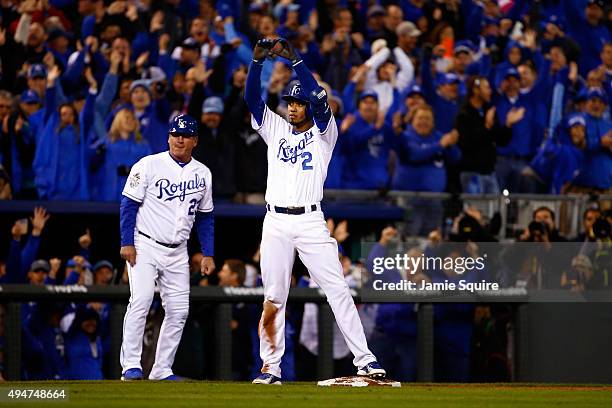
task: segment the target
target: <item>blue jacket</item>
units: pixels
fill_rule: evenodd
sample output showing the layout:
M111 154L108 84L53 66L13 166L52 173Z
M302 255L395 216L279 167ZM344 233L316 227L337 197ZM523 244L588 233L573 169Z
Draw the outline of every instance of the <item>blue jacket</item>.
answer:
M513 108L525 108L525 113L523 118L512 126L512 137L508 145L502 147L498 147L497 151L500 156L532 156L535 152L535 148L541 141L543 137L543 128L539 127L537 122L538 118L534 114L535 112L530 108L533 103L529 97L519 93L515 101L511 101L504 93L499 97L496 104L496 111L500 123L505 123L507 113Z
M567 129L563 126L558 126L556 137L550 137L538 151L530 163L530 166L534 171L542 182L549 186L550 190L548 192L554 194L560 194L563 186L574 178L583 164L584 156L584 151L578 148L571 143Z
M49 324L49 314L58 311L49 305L42 307L36 302L29 303L23 303L21 308L22 318L22 333L23 355L26 356L23 361L24 368L23 379L28 380L42 380L65 379L64 346L63 338L58 327Z
M612 121L602 118L596 118L590 115L586 115L586 128L587 146L584 155L584 161L579 173L573 181L573 184L605 190L612 188L612 152L608 149L604 149L601 145L601 139L606 133L612 129Z
M429 135L424 137L416 133L412 126L408 126L405 132L398 136L399 140L396 143L396 152L400 161L393 179L393 189L398 190L442 192L446 189L446 176L445 163L457 163L461 157L461 152L456 145L444 148L439 143L443 135L441 132L435 130Z
M365 121L357 112L355 122L344 135L338 136L343 139L344 152L346 159L342 174L342 187L349 189L378 189L388 187L389 183L388 162L391 143L392 131L387 126L377 129L371 124Z
M602 23L596 26L592 26L586 21L585 14L586 0L562 0L565 10L566 20L568 27L567 31L570 37L576 41L580 46L580 57L578 61L579 72L583 77L587 77L587 73L601 64L600 54L604 44L612 40L608 27Z
M109 114L112 103L117 90L118 76L109 72L105 76L102 86L95 100L93 128L93 132L89 146L89 161L90 165L88 179L89 192L91 200L96 201L104 201L102 190L105 189L104 170L102 167L105 143L107 133L106 128L106 119Z
M133 134L128 140L119 139L114 142L110 142L108 138L103 141L104 146L103 151L103 162L100 169L101 175L100 195L99 198L102 201L113 201L118 202L121 200L123 188L125 184L129 170L138 160L153 153L149 144L146 140L136 141ZM126 171L119 175L118 167L126 167Z
M18 132L15 132L13 123L17 120L17 116L10 115L8 123L8 133L0 136L0 140L5 139L1 144L5 146L0 146L0 163L10 172L11 178L11 185L13 193L19 194L27 181L32 178L31 161L31 154L34 148L34 136L28 121L24 121L22 129Z
M53 88L48 88L46 94L46 112L47 116L40 140L37 146L33 166L35 173L35 182L40 198L52 200L88 200L89 196L87 186L87 146L88 140L87 135L93 121L93 113L94 95L88 93L85 105L79 116L79 129L72 125L59 129L60 117L54 103L55 97Z
M79 329L72 334L65 336L66 358L67 367L66 374L66 379L83 380L99 380L103 379L102 370L102 362L103 352L101 339L98 335L93 342L91 342L88 336ZM92 351L92 344L93 344L94 351Z
M444 133L448 132L454 128L455 120L459 110L459 100L449 100L443 97L436 91L433 77L431 73L430 64L431 60L427 58L424 58L421 66L423 90L427 101L432 107L434 112L434 117L436 125L436 129Z
M518 66L512 64L508 59L509 52L513 48L518 48L521 52L522 60L526 59L524 53L525 55L525 50L517 41L511 40L507 43L504 53L505 60L496 65L494 69L493 81L491 83L495 90L499 89L502 81L507 70L511 68L518 68Z
M0 283L27 283L27 273L31 265L36 258L40 244L40 236L34 236L30 235L24 247L22 249L20 242L12 239L10 244L9 251L6 262L6 274L2 277L0 277Z

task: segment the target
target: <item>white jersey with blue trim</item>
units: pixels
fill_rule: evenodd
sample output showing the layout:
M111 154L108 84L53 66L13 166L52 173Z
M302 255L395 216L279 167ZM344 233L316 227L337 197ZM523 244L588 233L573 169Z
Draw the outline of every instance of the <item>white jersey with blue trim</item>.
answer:
M266 203L284 207L300 207L319 203L323 197L323 187L334 147L338 137L338 130L333 114L327 124L326 128L323 132L315 125L303 132L295 133L291 124L266 106L260 126L253 116L250 123L268 145L267 155L268 163L267 189L265 196Z
M188 163L181 165L171 157L169 151L144 157L133 166L122 193L126 197L142 203L138 211L136 221L136 230L145 233L157 241L172 244L179 244L187 241L194 223L196 211L205 212L213 212L212 187L212 176L210 170L202 163L192 158Z

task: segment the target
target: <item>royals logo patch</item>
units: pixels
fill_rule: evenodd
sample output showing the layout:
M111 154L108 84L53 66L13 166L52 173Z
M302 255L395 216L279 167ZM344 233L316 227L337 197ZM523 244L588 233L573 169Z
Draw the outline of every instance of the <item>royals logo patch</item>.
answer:
M131 188L135 188L139 185L141 177L139 172L136 172L130 176L129 184Z

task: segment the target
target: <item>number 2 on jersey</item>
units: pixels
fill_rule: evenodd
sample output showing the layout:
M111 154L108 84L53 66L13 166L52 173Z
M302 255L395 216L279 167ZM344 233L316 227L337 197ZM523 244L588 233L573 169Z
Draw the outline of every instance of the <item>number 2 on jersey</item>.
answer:
M312 160L312 154L309 152L303 152L301 156L304 160L302 163L302 169L305 170L312 170L313 168L313 166L309 164Z
M198 200L194 199L191 199L189 203L190 203L189 209L188 211L188 215L193 215L195 214L194 210L197 204L198 204Z

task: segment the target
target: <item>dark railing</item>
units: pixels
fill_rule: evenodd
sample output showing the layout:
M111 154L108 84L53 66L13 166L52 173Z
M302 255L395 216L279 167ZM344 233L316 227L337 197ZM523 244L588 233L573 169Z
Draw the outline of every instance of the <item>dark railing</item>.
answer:
M17 380L21 378L21 302L58 300L79 302L102 301L112 303L110 318L111 356L111 373L115 379L120 377L119 355L122 332L122 323L129 297L129 290L127 286L108 286L0 285L0 303L6 306L5 331L5 351L4 355L7 380ZM215 312L216 378L222 380L231 380L232 340L231 331L232 303L258 303L263 301L263 288L192 287L189 300L194 304L206 303L215 305ZM333 326L334 318L325 296L321 290L309 288L291 288L287 302L302 303L312 302L319 305L318 326L319 345L317 363L317 378L322 379L332 378L333 374ZM420 303L418 310L417 368L417 380L423 382L433 382L434 366L434 357L433 340L434 336L433 307L432 303ZM522 336L526 335L525 317L520 314L521 308L519 302L515 310L515 324L519 325L514 333ZM525 361L527 355L526 342L515 337L514 342L519 348L515 353L516 362ZM355 302L361 302L359 291L351 290ZM520 302L524 301L524 296L516 296L515 301ZM515 371L515 379L522 378L521 373ZM486 301L486 297L480 297L479 301ZM512 297L505 297L506 301L512 301ZM491 297L492 302L500 300Z

